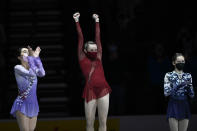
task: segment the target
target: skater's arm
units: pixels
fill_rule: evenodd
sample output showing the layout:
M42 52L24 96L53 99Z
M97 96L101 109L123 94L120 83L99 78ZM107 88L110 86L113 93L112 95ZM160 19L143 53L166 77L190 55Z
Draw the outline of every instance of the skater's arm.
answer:
M45 76L45 71L43 67L42 63L39 57L39 55L41 51L40 47L37 47L35 51L34 52L30 46L28 46L28 51L29 49L30 56L26 57L28 58L28 62L29 66L34 72L37 76L41 77Z
M166 73L164 80L164 94L166 97L171 95L175 95L176 91L178 90L179 86L177 86L175 82L171 82L169 79L170 75L169 73Z
M192 77L190 73L188 76L188 80L189 78L188 82L189 81L187 87L186 85L187 94L188 94L190 98L194 98L195 95L192 82Z
M74 19L76 24L76 28L78 36L78 59L81 60L85 57L84 51L83 50L83 46L84 40L82 30L80 26L79 21L80 14L79 13L75 13L74 15L73 13L73 17Z
M36 57L35 59L34 57L34 61L37 68L37 73L36 71L37 76L42 77L46 76L45 75L45 71L43 67L43 65L41 61L40 57Z
M93 18L95 21L95 41L97 45L98 51L98 57L101 61L102 57L102 47L101 42L100 31L99 16L97 14L93 14Z

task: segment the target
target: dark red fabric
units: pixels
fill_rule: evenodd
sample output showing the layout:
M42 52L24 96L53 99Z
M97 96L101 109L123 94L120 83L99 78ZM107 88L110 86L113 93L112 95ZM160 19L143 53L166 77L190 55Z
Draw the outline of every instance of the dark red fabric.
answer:
M93 61L91 60L87 57L86 56L83 51L83 44L84 44L82 31L81 30L80 25L77 21L76 24L78 35L78 54L80 66L83 74L86 80L86 84L83 92L83 96L82 97L88 102L93 99L97 99L102 97L111 92L111 89L107 82L105 78L104 72L102 64L102 48L100 38L100 27L98 22L96 23L95 36L95 41L97 45L98 48L97 59Z
M86 54L89 59L94 60L97 58L97 52L87 52Z

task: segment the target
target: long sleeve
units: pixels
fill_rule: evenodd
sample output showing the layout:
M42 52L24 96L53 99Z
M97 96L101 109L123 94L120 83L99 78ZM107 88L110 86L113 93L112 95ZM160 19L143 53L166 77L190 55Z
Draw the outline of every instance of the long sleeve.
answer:
M166 97L172 95L174 95L177 90L179 87L180 86L176 86L176 84L169 81L169 76L170 76L167 72L164 79L164 94Z
M96 22L95 27L95 39L98 49L98 58L101 59L102 59L102 47L101 43L100 30L100 26L99 22Z
M35 63L35 64L38 68L37 72L37 76L41 77L45 76L45 71L43 67L43 65L41 61L40 57L37 57L34 59Z
M188 96L192 98L194 97L194 92L192 82L192 78L191 74L187 73L182 74L181 79L179 77L176 73L172 72L174 73L166 73L164 80L164 95L167 96L171 96L173 98L183 100L183 99L187 99L187 95Z
M187 92L189 96L189 97L193 98L195 96L192 83L192 77L190 73L188 77L189 79L189 83L187 87Z
M83 46L84 40L83 35L79 22L76 22L76 26L78 37L78 59L81 60L85 57L85 55L83 51Z
M166 74L164 78L164 94L165 96L169 96L171 93L171 88L172 90L170 82L168 79L168 74Z
M30 56L28 56L28 62L30 67L34 72L37 76L42 77L45 75L45 71L44 71L43 67L39 58L38 57L36 61L35 59L37 58Z

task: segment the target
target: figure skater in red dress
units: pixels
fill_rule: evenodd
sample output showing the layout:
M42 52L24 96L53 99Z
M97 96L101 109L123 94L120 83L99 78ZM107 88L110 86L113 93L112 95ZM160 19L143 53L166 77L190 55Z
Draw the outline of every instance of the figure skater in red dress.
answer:
M86 100L84 101L85 107L86 127L86 131L94 131L94 122L95 118L96 108L98 109L99 127L99 131L107 131L107 129L106 125L108 112L109 104L109 93L111 92L111 88L110 87L106 81L102 64L102 48L101 44L100 35L99 17L97 14L93 14L93 16L92 16L95 21L95 42L91 41L89 41L84 44L84 40L81 28L79 22L80 13L76 12L78 13L73 14L73 17L76 23L76 27L78 35L78 57L81 69L86 81L85 87L83 93L83 98Z

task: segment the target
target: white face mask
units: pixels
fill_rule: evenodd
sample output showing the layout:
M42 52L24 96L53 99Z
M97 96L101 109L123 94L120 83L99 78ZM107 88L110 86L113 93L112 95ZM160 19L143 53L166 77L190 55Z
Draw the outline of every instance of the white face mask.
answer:
M23 57L22 55L24 61L27 62L28 62L28 58L27 60L28 54L27 53L23 53Z
M24 58L25 57L28 57L28 54L27 53L23 53Z

